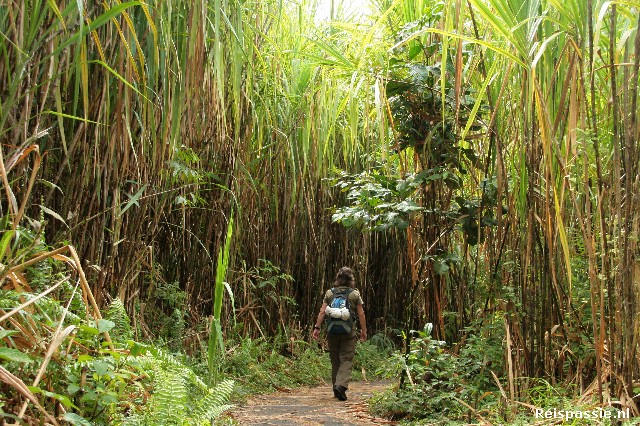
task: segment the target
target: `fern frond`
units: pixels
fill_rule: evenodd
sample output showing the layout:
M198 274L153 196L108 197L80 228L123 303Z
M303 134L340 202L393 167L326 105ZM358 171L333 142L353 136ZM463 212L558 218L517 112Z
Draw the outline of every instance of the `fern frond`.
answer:
M165 364L165 368L172 367L170 368L185 370L184 373L187 377L189 382L196 386L199 391L204 392L210 387L192 370L186 367L182 362L172 355L161 349L153 346L149 351L155 358Z
M188 402L188 391L183 377L180 371L164 370L160 370L156 377L154 394L152 398L150 412L151 424L183 424L187 416Z
M132 332L130 319L123 303L119 298L115 298L111 303L106 313L105 318L115 323L115 327L111 331L112 338L113 337L120 340L128 340L133 338L133 332Z
M136 357L137 367L147 372L152 382L152 397L142 416L138 415L133 415L123 420L122 424L127 426L142 425L205 425L232 407L227 403L234 388L234 382L229 380L224 381L213 387L207 386L201 378L190 368L173 355L156 347L151 347L145 355Z
M217 417L232 407L232 405L224 405L228 400L234 388L234 382L230 380L223 381L214 387L209 389L207 393L196 405L194 412L194 418L198 424Z
M194 419L192 424L211 424L211 420L213 420L217 418L227 411L233 408L233 405L221 405L219 406L215 406L210 408L210 410L202 414L198 417Z

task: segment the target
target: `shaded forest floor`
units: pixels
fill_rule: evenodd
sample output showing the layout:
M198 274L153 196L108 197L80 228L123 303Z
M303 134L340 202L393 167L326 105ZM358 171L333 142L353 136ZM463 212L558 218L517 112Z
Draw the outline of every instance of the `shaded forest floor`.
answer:
M385 419L375 417L369 414L367 400L372 397L375 393L380 392L391 386L391 382L385 381L357 381L350 384L347 401L341 402L334 398L330 384L317 387L303 387L290 390L286 389L271 394L254 396L228 415L240 425L275 425L279 426L298 425L323 425L327 426L356 425L397 424Z

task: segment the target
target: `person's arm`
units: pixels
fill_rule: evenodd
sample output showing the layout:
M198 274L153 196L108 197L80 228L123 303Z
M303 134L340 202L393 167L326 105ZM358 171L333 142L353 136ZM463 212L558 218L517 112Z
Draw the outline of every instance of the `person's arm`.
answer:
M357 307L357 312L359 320L361 330L360 337L360 341L364 342L365 341L367 340L367 328L365 315L363 307L363 304L358 304Z
M312 336L314 339L318 340L320 332L321 327L325 317L325 310L328 306L326 302L324 302L321 307L317 318L315 323L314 330Z

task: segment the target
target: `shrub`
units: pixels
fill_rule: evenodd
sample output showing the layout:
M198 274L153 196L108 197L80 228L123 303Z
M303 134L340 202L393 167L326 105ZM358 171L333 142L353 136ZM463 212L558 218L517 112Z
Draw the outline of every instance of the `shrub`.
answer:
M487 348L482 346L487 342L482 339L470 339L459 357L445 348L445 342L431 339L431 324L427 324L422 331L411 331L410 347L404 353L396 352L392 355L390 364L395 366L402 374L400 385L379 395L372 400L372 408L375 413L397 420L401 419L416 420L429 418L437 424L450 423L463 418L469 411L464 403L473 407L478 405L480 398L485 405L495 401L495 387L487 378L489 371L483 371L482 355Z

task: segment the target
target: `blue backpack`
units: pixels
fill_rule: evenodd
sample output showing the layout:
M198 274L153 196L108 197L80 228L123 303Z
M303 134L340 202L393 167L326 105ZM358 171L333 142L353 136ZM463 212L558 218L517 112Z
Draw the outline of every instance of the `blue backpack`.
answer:
M331 288L333 295L330 303L325 310L327 321L327 332L330 334L344 334L349 333L352 331L354 324L354 316L349 303L349 296L353 289L351 288L340 289L336 288Z

